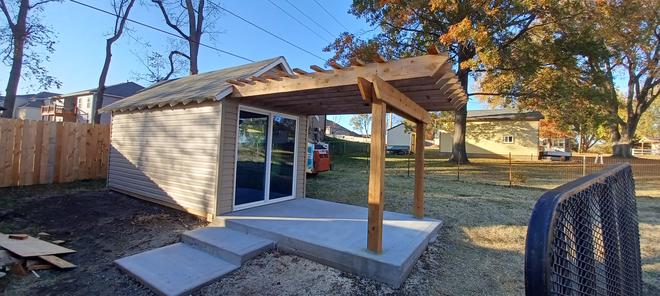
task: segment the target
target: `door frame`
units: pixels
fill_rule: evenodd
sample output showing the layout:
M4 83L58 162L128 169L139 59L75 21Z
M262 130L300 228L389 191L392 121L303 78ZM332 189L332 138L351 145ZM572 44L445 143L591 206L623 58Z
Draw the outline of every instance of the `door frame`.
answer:
M254 207L290 200L296 197L298 152L299 124L299 116L292 115L239 104L236 118L236 132L234 171L234 176L232 200L232 210L236 211ZM246 111L268 116L268 124L266 150L266 166L264 190L264 200L238 205L236 205L236 190L238 159L240 111ZM272 148L273 118L275 115L290 119L295 120L294 154L292 184L292 196L282 197L270 201L269 195L270 191L270 184Z

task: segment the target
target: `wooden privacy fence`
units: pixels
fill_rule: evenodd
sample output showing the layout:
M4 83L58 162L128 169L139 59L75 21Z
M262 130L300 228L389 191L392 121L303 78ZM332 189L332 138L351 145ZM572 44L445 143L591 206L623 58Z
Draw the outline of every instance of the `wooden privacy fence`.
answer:
M78 180L103 178L107 177L107 169L110 135L110 125L64 122L54 122L12 119L0 119L0 187L69 182Z

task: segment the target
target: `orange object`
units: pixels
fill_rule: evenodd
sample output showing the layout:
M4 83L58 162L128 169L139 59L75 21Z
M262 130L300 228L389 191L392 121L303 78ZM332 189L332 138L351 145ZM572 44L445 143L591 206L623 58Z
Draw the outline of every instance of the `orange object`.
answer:
M313 169L313 173L323 172L331 170L330 169L330 157L329 150L327 149L315 149L314 152Z

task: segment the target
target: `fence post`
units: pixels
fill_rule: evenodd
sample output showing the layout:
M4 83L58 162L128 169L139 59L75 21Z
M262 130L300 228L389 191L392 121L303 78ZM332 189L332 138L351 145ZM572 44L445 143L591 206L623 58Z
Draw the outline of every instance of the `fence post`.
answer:
M509 152L509 187L512 187L512 159L511 152Z
M459 156L457 160L457 181L460 181L460 157L461 159L460 155L460 151L459 154Z
M586 176L586 156L583 155L582 176Z
M407 176L410 177L410 158L411 154L410 151L407 155Z

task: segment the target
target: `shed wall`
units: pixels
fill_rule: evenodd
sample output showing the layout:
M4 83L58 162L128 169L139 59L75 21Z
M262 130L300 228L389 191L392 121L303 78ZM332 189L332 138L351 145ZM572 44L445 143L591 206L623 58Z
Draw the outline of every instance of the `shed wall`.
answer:
M233 207L236 158L236 137L238 118L238 99L231 98L227 98L222 101L222 126L221 135L219 181L218 186L218 192L217 215L233 211ZM306 174L305 169L307 138L308 137L307 126L308 119L307 116L298 116L297 148L296 179L296 188L295 197L305 197L305 188Z
M216 102L142 110L113 114L113 118L108 183L109 188L176 208L182 209L200 216L211 217L215 214L215 209L218 163L218 149L220 140L221 104Z

